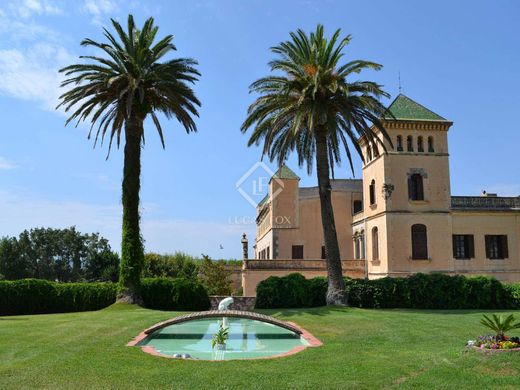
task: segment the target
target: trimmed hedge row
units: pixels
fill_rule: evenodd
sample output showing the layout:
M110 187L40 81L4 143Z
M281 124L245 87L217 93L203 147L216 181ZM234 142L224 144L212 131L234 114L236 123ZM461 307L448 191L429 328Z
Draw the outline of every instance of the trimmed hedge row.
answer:
M437 273L427 274L418 273L406 278L384 278L376 280L352 279L346 281L346 290L348 295L349 305L357 307L376 308L406 308L429 309L508 309L520 307L520 302L512 293L515 286L503 284L491 277L466 277L459 275L451 276Z
M167 278L146 278L141 280L141 295L143 299L145 307L153 309L164 310L178 310L182 311L201 310L207 310L210 306L210 302L209 297L204 287L198 282L190 279L180 278L173 279Z
M116 300L117 286L112 283L59 283L36 279L22 279L13 281L0 281L0 315L40 314L98 310L113 304Z
M0 316L9 315L56 313L99 310L116 302L117 290L117 285L113 283L60 283L37 279L22 279L13 281L0 281ZM181 278L172 279L168 278L148 278L141 281L141 293L145 307L162 310L207 310L210 306L208 294L201 284L192 280Z
M346 290L349 306L369 308L407 308L430 309L503 309L520 308L520 284L506 285L490 277L465 277L460 275L452 276L437 273L427 274L418 273L406 278L386 278L374 280L356 279L345 278ZM293 274L283 277L270 277L257 285L256 308L284 308L321 306L325 304L327 280L323 278L305 279L301 274Z
M257 285L256 294L255 308L284 308L324 306L326 302L327 279L323 277L318 277L311 279L306 279L302 274L294 273L283 277L272 276L262 281Z

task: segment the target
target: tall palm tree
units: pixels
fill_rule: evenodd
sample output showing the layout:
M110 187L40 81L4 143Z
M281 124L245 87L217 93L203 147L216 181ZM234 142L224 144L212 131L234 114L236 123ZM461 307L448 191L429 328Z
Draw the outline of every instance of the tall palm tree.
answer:
M165 147L163 132L157 113L163 113L168 119L175 117L188 133L197 131L193 117L198 115L197 109L200 103L190 85L197 81L200 74L195 67L198 62L188 58L179 58L160 61L166 54L176 49L172 42L174 36L168 35L156 42L155 38L158 30L152 18L147 19L141 30L137 29L132 15L128 15L127 32L116 20L111 20L118 39L105 28L104 35L109 43L99 43L90 39L84 39L80 45L101 49L104 53L103 57L89 55L79 57L89 60L89 63L71 65L59 70L68 77L60 85L71 88L60 97L61 101L58 107L63 106L70 115L66 123L76 120L76 127L81 121L91 122L89 140L95 128L94 147L98 141L109 137L108 158L114 140L118 148L124 136L124 162L122 190L123 217L119 301L140 303L139 286L144 260L144 251L140 228L139 200L141 161L141 145L144 141L144 122L147 117L151 118L159 135L163 148Z
M328 279L327 304L346 304L341 262L331 199L330 173L334 174L334 165L341 163L341 149L343 147L353 172L352 159L348 139L363 159L359 141L362 136L386 150L377 130L390 141L380 119L386 110L378 99L389 96L378 84L368 81L347 81L348 77L365 69L379 70L382 66L376 63L359 60L338 64L343 56L343 50L351 39L350 35L340 39L340 29L336 31L330 39L325 38L323 25L318 25L315 32L308 36L302 29L290 34L292 39L270 49L278 56L268 64L273 74L255 81L250 87L250 91L260 94L248 109L248 115L241 129L243 133L253 127L248 146L263 143L262 156L267 155L271 161L276 159L281 166L290 152L297 151L299 166L306 165L310 175L315 158L316 163L327 264Z

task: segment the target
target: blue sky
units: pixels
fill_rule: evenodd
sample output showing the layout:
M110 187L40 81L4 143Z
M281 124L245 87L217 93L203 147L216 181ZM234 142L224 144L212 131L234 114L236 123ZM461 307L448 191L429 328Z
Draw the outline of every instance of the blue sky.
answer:
M236 183L260 158L260 149L246 147L247 138L238 131L253 97L248 92L248 84L268 73L267 63L272 57L268 48L287 38L290 31L300 28L309 31L322 22L329 33L338 28L354 36L346 52L346 59L368 59L385 65L381 72L367 72L359 77L378 81L393 96L397 95L399 71L405 94L455 123L449 134L452 194L457 195L478 195L482 189L504 195L520 195L518 110L520 83L519 3L515 1L444 1L428 2L406 1L158 1L80 0L73 2L62 0L1 0L0 5L0 110L2 118L0 150L0 235L17 235L22 229L40 226L64 227L74 225L83 231L99 231L118 249L120 241L122 150L114 151L106 162L106 149L92 149L92 143L86 140L86 127L64 127L65 114L54 110L59 93L57 69L90 52L78 45L82 38L102 39L100 27L109 25L109 16L124 22L128 13L133 13L140 25L147 16L153 16L160 27L159 35L174 34L179 56L192 57L199 61L202 78L194 88L203 105L197 123L199 133L187 135L175 121L164 122L167 150L162 150L153 128L147 125L147 142L143 153L142 200L142 225L147 250L166 252L181 250L196 255L206 253L216 258L241 256L240 235L245 231L253 241L255 210L237 190ZM293 158L287 164L301 176L301 185L315 185L316 178L297 168ZM335 170L337 178L348 178L352 176L347 164ZM357 159L355 177L361 177L361 166ZM246 180L243 186L250 193L252 181Z

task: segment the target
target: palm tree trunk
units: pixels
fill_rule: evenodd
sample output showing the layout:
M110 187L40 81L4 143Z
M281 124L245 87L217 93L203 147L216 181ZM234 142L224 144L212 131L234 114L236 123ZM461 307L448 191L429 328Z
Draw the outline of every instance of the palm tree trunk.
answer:
M316 153L317 171L321 211L326 253L326 257L328 280L328 286L326 299L327 305L346 305L345 286L342 273L342 268L333 210L331 195L331 187L329 173L329 160L326 134L325 130L321 129L316 132Z
M140 230L139 200L141 161L140 163L141 147L141 139L143 131L143 119L134 117L128 120L125 125L124 171L123 175L122 192L123 217L122 230L122 241L120 275L119 279L120 289L118 297L118 302L134 303L138 304L142 303L141 297L139 291L141 274L144 263L144 250Z

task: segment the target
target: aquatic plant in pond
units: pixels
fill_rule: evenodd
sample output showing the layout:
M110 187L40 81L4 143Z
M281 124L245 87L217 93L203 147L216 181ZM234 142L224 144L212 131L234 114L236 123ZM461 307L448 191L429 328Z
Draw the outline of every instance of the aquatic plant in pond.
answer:
M215 345L218 349L225 349L226 343L229 337L229 328L224 326L225 325L221 324L219 330L213 335L212 342L212 348L215 349Z

